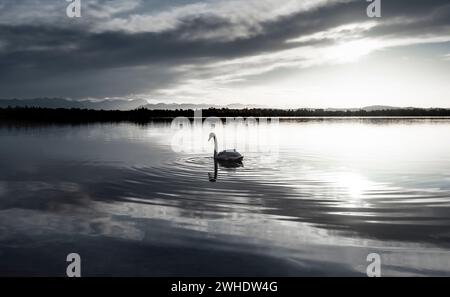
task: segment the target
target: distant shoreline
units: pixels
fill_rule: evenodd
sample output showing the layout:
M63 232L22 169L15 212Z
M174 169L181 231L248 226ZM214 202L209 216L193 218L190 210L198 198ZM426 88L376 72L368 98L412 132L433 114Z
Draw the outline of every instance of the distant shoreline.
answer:
M59 123L83 123L106 122L124 122L145 123L153 121L169 121L177 117L185 117L190 119L194 119L194 110L152 110L143 108L125 111L113 110L69 109L59 109L31 107L11 107L9 108L0 108L0 122L18 122ZM219 109L213 108L202 110L202 117L217 117L223 119L241 117L246 118L250 117L263 118L277 117L283 120L308 119L331 119L354 118L381 119L381 118L392 119L398 118L411 119L450 119L450 109L421 109L417 108L405 109L379 110L370 111L360 110L334 111L319 109L292 109L288 110L280 109L229 109L225 108Z

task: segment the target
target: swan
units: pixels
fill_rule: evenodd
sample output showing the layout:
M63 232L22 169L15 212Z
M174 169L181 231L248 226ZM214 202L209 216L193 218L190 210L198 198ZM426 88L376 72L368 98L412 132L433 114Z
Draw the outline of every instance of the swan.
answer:
M220 161L227 162L240 162L243 160L243 156L238 152L237 153L236 149L230 150L226 150L219 153L217 152L218 148L217 139L215 133L210 133L208 141L212 139L214 140L214 159L220 162Z

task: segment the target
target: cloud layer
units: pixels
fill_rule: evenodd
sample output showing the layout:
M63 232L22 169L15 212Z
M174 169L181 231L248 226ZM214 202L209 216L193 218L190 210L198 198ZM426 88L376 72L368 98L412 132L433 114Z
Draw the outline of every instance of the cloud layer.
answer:
M392 49L400 49L406 53L421 45L429 45L432 49L420 50L420 55L443 47L443 53L435 56L442 61L448 60L450 36L450 4L445 0L440 1L400 0L382 2L382 19L369 19L366 14L367 2L359 0L302 0L158 1L82 0L82 19L69 19L65 14L66 3L62 1L32 0L17 1L7 0L0 3L0 98L21 97L58 96L77 98L138 97L155 100L223 100L240 101L249 95L255 98L264 86L257 83L295 72L301 74L317 67L354 63L363 57Z

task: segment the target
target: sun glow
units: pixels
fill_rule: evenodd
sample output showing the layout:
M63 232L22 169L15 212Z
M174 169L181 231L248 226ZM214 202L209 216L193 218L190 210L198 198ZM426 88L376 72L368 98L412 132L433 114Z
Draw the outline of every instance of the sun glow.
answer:
M330 55L332 59L336 60L336 62L341 63L357 62L360 58L369 54L375 50L379 48L376 41L372 40L364 39L359 40L351 41L339 44L330 48Z

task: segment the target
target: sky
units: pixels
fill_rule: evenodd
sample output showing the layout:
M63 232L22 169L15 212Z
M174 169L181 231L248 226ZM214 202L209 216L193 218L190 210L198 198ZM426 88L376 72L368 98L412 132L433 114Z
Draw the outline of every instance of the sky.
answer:
M366 10L370 3L364 0L95 0L81 0L81 18L69 18L66 14L67 1L63 0L0 0L0 98L64 97L74 99L145 99L151 102L228 104L232 103L255 104L277 107L360 107L374 105L433 107L450 107L450 2L446 0L381 0L381 18L368 18Z

